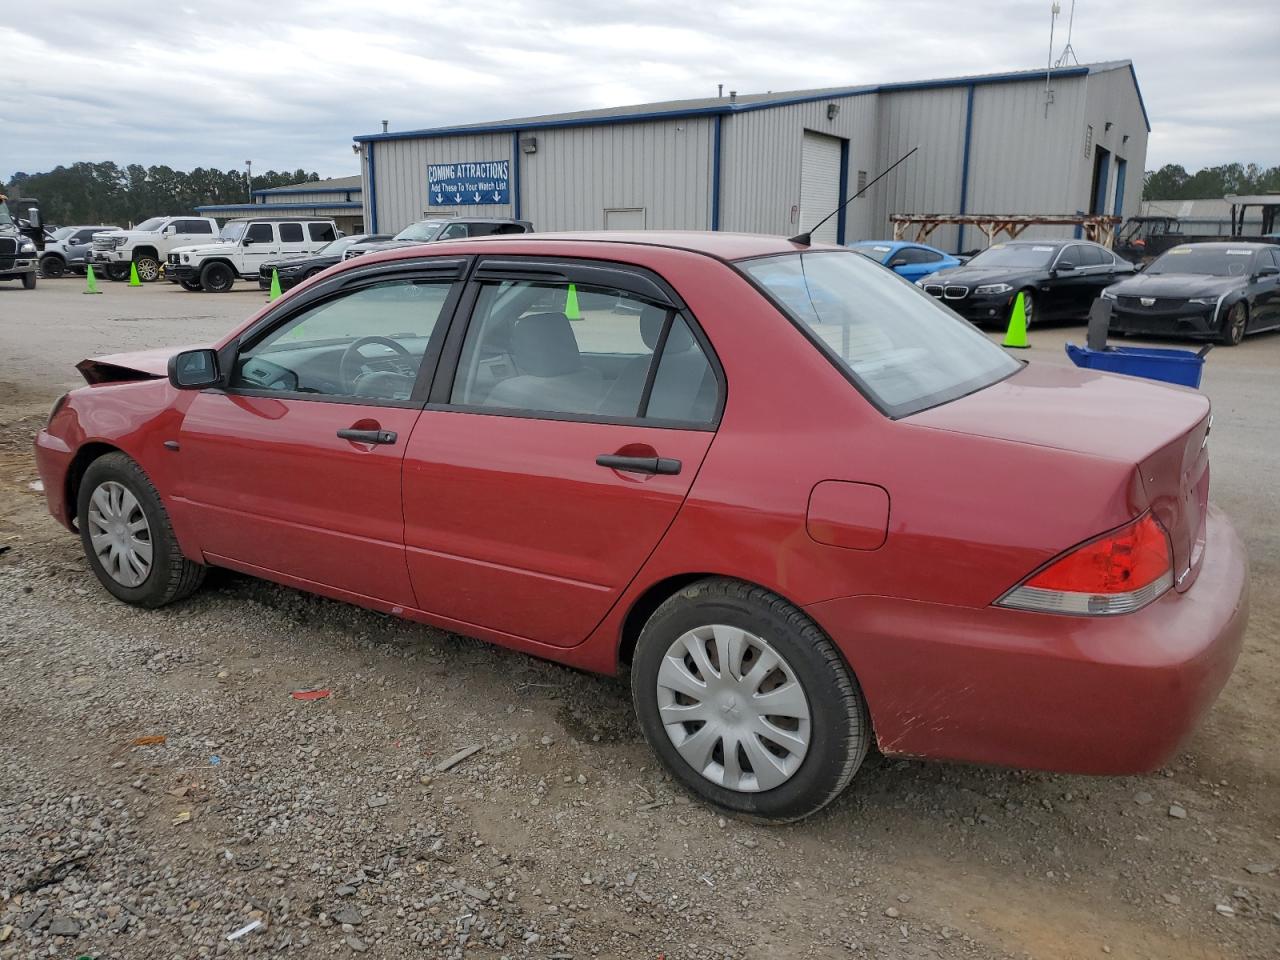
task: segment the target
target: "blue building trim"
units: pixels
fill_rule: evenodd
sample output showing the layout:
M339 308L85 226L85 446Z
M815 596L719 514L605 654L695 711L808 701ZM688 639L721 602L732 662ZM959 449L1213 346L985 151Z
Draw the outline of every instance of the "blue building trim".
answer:
M354 136L353 141L363 143L390 140L430 138L556 128L568 128L669 120L708 116L721 116L786 106L880 93L954 88L1027 81L1045 77L1044 71L1024 71L1009 73L936 80L867 85L836 89L817 94L777 98L747 103L726 101L708 106L627 114L602 114L598 116L540 120L506 121ZM1062 79L1089 75L1093 71L1089 66L1051 70L1052 79Z
M717 232L720 228L722 125L723 115L717 115L714 120L713 131L711 204L711 230Z
M844 245L846 241L846 218L847 208L845 201L848 195L848 175L850 159L850 141L846 138L841 138L840 171L838 191L840 206L837 214L836 241L838 245Z
M511 189L512 219L521 219L521 196L520 169L521 155L519 140L519 130L512 131L512 150Z
M313 202L266 204L243 204L203 205L194 207L199 213L222 211L248 212L255 215L269 217L273 211L300 210L322 210L335 209L346 210L363 208L359 201L317 201Z
M369 205L370 213L369 222L366 227L370 233L378 234L377 194L376 189L376 169L374 153L375 147L374 143L369 143L365 145L369 192Z
M1151 129L1151 124L1145 103L1133 64L1131 62L1128 66L1129 72L1131 77L1144 119L1147 132L1150 133Z
M970 163L974 106L976 85L970 83L967 93L966 116L963 146L961 176L962 180L961 185L959 211L960 215L967 214ZM961 223L958 227L956 254L962 253L964 247L965 225Z

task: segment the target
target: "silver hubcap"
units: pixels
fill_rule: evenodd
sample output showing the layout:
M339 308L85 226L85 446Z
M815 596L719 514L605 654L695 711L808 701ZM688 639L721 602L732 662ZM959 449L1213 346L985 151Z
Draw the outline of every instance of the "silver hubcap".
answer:
M792 777L803 763L811 737L810 709L804 691L787 661L763 639L734 626L709 625L690 630L669 646L658 672L656 690L660 716L667 734L681 756L705 778L724 788L741 792L758 792L776 788Z
M94 551L101 565L112 579L126 587L137 587L145 581L152 566L153 548L148 521L136 497L123 485L114 481L106 481L95 489L90 499L88 514L88 530Z

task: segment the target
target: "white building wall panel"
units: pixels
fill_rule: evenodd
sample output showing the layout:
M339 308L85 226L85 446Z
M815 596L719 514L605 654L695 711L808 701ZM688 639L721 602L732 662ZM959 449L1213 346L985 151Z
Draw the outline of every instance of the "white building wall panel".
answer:
M800 231L799 222L803 136L806 129L849 141L847 187L849 195L857 189L857 170L872 171L875 159L876 94L867 94L738 113L724 117L721 154L721 230L790 236ZM869 200L859 199L846 208L846 241L864 236L872 219ZM834 118L828 118L828 103L838 104L839 111Z
M711 162L714 119L692 117L675 120L536 129L521 135L537 139L536 153L520 155L522 217L532 221L536 231L605 229L605 210L643 210L647 229L711 229Z
M1121 216L1136 216L1140 213L1148 134L1140 101L1129 69L1125 67L1088 76L1084 123L1093 128L1092 136L1094 144L1111 152L1106 210L1109 214L1115 212L1116 162L1120 158L1127 162ZM1085 159L1082 151L1076 186L1086 210L1092 185L1093 157Z
M1088 173L1084 174L1084 187L1080 188L1081 169L1087 162L1083 154L1085 123L1086 80L1083 76L1053 79L1054 99L1046 117L1044 83L1027 81L976 86L970 148L968 212L978 214L1071 214L1087 209ZM1074 231L1071 227L1031 226L1020 236L1024 238L1070 237ZM984 241L980 232L965 239L970 249Z
M427 216L456 216L511 217L511 204L479 204L448 206L428 206L428 164L512 159L513 140L510 133L486 133L473 135L374 141L365 144L365 148L374 148L378 231L393 234L408 225ZM368 169L366 163L364 195L369 197Z
M255 198L255 202L268 206L276 204L301 203L314 203L325 204L339 202L361 202L361 190L358 186L350 190L339 193L326 192L267 194L259 198Z
M969 96L968 87L949 87L931 90L892 91L881 94L878 115L878 152L872 177L918 145L920 150L869 192L874 213L873 224L877 233L864 239L892 238L891 214L961 213L965 130ZM928 238L927 243L948 251L956 251L960 232L954 227L938 227ZM972 246L967 237L964 245Z

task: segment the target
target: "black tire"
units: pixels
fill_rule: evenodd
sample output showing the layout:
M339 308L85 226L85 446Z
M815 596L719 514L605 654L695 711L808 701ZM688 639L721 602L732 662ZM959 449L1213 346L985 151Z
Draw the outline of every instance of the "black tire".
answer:
M645 624L633 658L631 681L634 704L643 733L667 770L693 794L728 813L756 821L781 823L803 819L827 805L845 789L865 757L872 740L870 719L859 685L832 641L800 610L782 598L762 588L723 578L709 578L689 585L662 603ZM797 769L778 786L756 792L734 791L711 781L684 759L668 734L661 717L657 691L659 671L671 645L693 629L721 624L742 629L764 640L783 657L803 691L810 712L809 745Z
M316 267L307 271L302 278L303 281L310 279L323 271L324 267Z
M22 285L25 290L32 290L36 288L37 284L37 274L35 270L22 274Z
M67 271L67 265L64 259L57 255L48 255L40 260L40 271L45 278L55 279L63 277Z
M1224 346L1237 346L1243 341L1248 320L1248 306L1243 300L1232 305L1224 319L1219 339Z
M119 282L129 279L130 273L130 264L112 261L113 262L107 264L105 271L107 277L110 281Z
M202 290L201 283L197 280L180 279L175 281L184 289L188 291L198 291Z
M150 255L142 255L136 257L133 262L137 270L139 278L144 283L154 282L159 278L161 265L158 259Z
M200 273L200 288L207 292L221 293L230 291L234 285L235 274L227 264L219 262L212 262L204 266Z
M91 568L108 592L126 603L147 608L157 608L186 597L199 587L207 571L205 566L188 560L181 551L158 493L147 476L135 461L122 452L114 452L95 459L85 471L77 496L77 521L83 548ZM125 487L136 499L147 521L152 551L151 567L144 580L131 588L119 582L104 568L93 547L88 519L91 499L98 487L110 481Z
M1036 306L1036 300L1034 291L1030 289L1025 289L1019 292L1024 296L1025 327L1028 331L1031 329L1033 322ZM1016 294L1014 302L1010 309L1010 315L1006 319L1006 328L1009 320L1011 320L1013 307L1016 306Z

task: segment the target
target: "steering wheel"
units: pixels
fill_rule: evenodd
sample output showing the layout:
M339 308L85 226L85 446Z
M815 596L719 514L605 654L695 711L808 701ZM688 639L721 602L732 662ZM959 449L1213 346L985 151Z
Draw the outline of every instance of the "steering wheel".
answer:
M338 374L344 390L350 393L356 393L356 381L365 372L362 368L366 358L359 352L367 345L376 344L388 347L396 354L408 358L412 356L406 347L391 338L379 336L367 336L355 340L346 347L339 361Z

